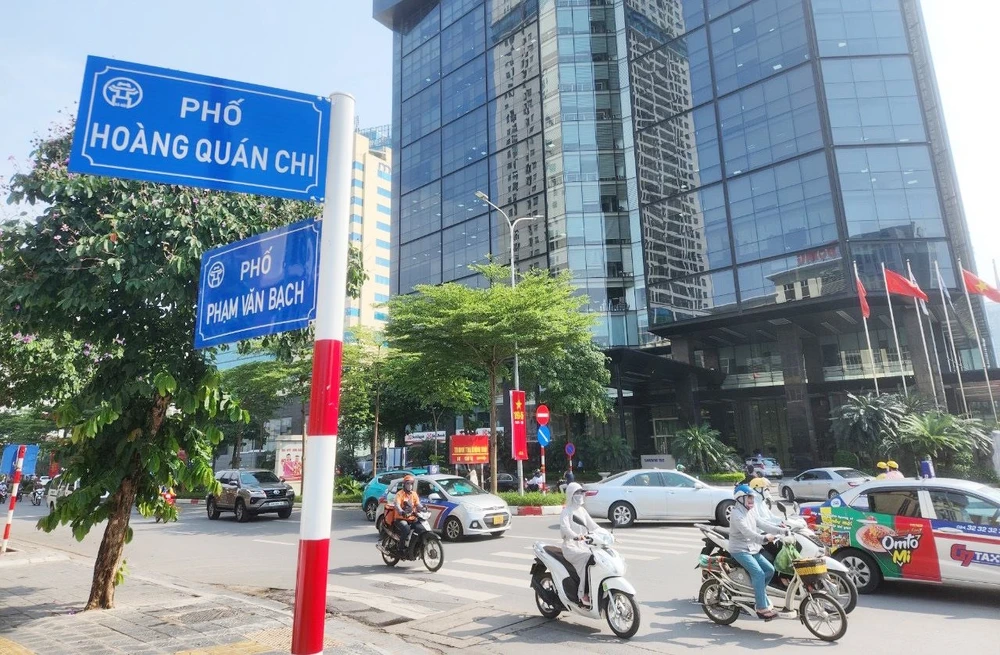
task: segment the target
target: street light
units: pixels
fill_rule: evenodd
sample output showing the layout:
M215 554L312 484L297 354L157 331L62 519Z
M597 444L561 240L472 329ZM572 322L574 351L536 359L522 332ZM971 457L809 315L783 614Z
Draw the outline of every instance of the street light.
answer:
M489 197L483 191L475 191L475 197L499 212L508 223L510 235L510 256L511 282L512 290L516 285L516 278L514 252L514 228L520 222L543 218L539 215L526 216L513 219L502 209L490 201ZM517 460L518 488L520 496L524 494L524 485L523 464L522 460ZM519 361L516 341L515 343L514 366L514 388L519 390Z

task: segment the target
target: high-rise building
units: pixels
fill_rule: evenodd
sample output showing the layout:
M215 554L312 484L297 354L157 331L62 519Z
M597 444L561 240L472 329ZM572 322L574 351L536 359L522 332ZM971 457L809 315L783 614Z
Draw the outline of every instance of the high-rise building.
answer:
M618 414L606 430L624 435L639 453L668 452L672 435L682 426L707 421L743 452L761 449L794 468L833 458L828 416L849 391L870 390L875 373L885 389L894 389L903 373L920 392L957 406L953 393L955 363L945 342L934 261L956 300L958 260L971 269L973 260L918 0L374 0L374 17L393 31L393 148L399 160L393 188L393 293L408 293L416 283L479 282L467 268L492 253L502 262L509 257L507 224L474 196L481 190L513 216L541 213L547 220L527 222L515 234L516 266L569 270L597 321L594 337L611 355ZM914 303L895 299L901 353L895 347L882 282L880 263L905 275L909 263L920 286L932 292L932 365L926 364ZM867 352L853 279L854 261L871 296L874 362ZM969 313L958 303L955 330L966 369L980 364ZM981 302L973 313L986 336Z
M345 327L363 326L376 330L383 329L387 317L384 303L388 301L390 288L391 237L392 227L392 155L389 126L358 130L354 137L354 154L350 227L350 242L360 249L367 278L362 287L360 297L347 299Z

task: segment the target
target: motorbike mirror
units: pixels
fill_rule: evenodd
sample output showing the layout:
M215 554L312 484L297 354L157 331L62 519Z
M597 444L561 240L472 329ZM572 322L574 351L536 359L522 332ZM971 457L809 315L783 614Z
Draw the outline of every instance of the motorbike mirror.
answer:
M793 502L793 508L794 514L799 515L800 513L800 507L798 502Z
M788 507L781 501L777 501L776 504L777 507L782 513L787 515L786 507Z

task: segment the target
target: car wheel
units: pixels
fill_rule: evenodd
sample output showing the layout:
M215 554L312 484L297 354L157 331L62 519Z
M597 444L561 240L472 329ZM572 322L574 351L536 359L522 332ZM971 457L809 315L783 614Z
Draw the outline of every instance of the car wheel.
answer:
M839 550L834 554L834 558L841 562L848 570L848 575L857 588L858 593L864 594L873 593L881 583L882 579L881 571L873 558L865 552L853 548Z
M735 505L735 501L731 500L725 500L720 502L716 509L716 521L722 526L729 526L733 509Z
M250 518L250 514L246 507L244 501L241 499L237 499L235 506L235 512L236 520L241 523L249 522Z
M831 489L828 493L827 497L829 501L830 500L837 497L839 494L835 489Z
M367 520L371 521L375 521L377 511L378 503L376 499L370 499L365 503L364 510Z
M795 502L795 495L791 488L787 486L783 486L781 490L781 496L786 500L790 502Z
M289 519L292 513L292 509L290 506L289 508L283 509L278 511L278 517L282 519Z
M209 498L206 504L206 512L209 520L217 520L221 513L218 508L216 502L214 498Z
M463 533L463 528L461 522L458 518L453 516L446 521L443 532L445 539L449 541L456 541L462 537Z
M615 527L628 527L632 525L636 518L635 508L629 503L622 501L618 501L609 508L609 519Z

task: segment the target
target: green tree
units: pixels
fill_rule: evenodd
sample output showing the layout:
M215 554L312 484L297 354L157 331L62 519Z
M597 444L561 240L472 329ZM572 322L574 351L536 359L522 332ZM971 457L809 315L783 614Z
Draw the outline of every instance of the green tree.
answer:
M217 424L220 412L231 420L247 420L246 414L220 387L220 376L192 343L200 261L203 251L316 214L316 206L283 200L72 174L66 170L73 128L61 128L34 144L32 169L11 179L9 201L34 206L37 215L3 223L0 247L0 331L54 341L65 338L101 354L74 388L65 388L51 399L59 402L56 420L71 435L59 452L67 481L80 480L81 487L38 525L47 531L67 522L79 540L94 526L107 521L96 561L87 609L112 607L124 547L131 536L129 520L136 503L143 514L177 515L159 497L159 485L216 487L211 468L212 451L223 436ZM182 448L189 455L186 465L176 455Z
M672 441L672 447L673 455L684 462L692 472L703 473L719 472L726 470L726 462L732 453L732 449L721 441L721 433L705 424L684 428L678 432Z
M533 270L523 274L514 289L504 281L509 278L509 268L490 264L471 268L483 275L489 283L489 287L480 289L453 283L438 286L418 285L414 294L395 296L390 301L387 334L392 344L404 352L420 355L429 365L447 367L462 364L482 372L488 380L491 432L490 438L492 486L495 492L497 467L496 398L508 363L517 349L523 359L531 358L554 348L589 341L592 317L580 311L583 299L575 294L569 273L554 275L545 270Z
M893 439L898 433L900 423L905 415L905 408L897 396L890 394L876 396L872 394L856 395L848 393L848 402L834 409L831 413L833 432L839 447L848 450L865 455L870 462L883 455L886 439Z
M925 413L905 416L901 422L899 433L886 441L885 448L887 453L900 452L897 458L915 463L926 454L940 460L938 465L945 469L951 468L957 460L971 460L976 456L987 458L992 454L992 444L984 424L978 419L963 418L939 411L930 411Z
M220 426L225 436L223 442L234 447L230 467L239 467L243 441L250 438L260 445L265 437L265 424L282 404L288 383L289 374L286 366L275 360L253 361L222 372L222 387L236 398L249 417L249 422L238 421L226 423Z

